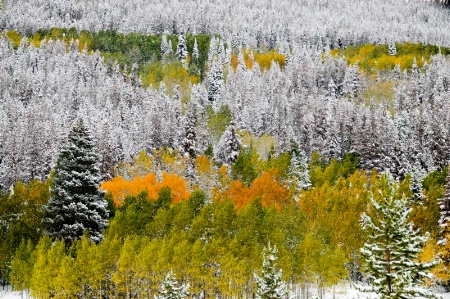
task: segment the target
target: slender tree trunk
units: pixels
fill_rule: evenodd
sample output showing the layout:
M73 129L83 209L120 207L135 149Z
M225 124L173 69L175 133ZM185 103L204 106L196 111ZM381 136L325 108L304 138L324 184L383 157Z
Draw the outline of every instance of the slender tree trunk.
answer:
M387 276L387 281L389 293L390 295L392 292L392 285L390 273L391 273L390 255L390 250L388 246L386 249L386 254L387 268L388 278Z

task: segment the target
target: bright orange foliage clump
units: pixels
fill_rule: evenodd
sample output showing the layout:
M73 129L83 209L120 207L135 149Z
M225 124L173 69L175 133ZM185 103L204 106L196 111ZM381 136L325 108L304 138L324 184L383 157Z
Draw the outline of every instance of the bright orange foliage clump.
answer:
M175 174L168 174L164 172L163 171L162 178L162 183L161 181L158 185L159 189L158 190L159 193L159 190L165 187L170 187L173 198L173 202L176 203L184 200L188 200L190 196L190 191L189 193L187 182L181 177Z
M268 172L264 172L261 176L254 180L250 187L247 186L240 181L234 181L230 183L229 191L226 191L223 197L231 199L237 209L244 207L255 199L259 198L263 206L274 206L279 210L282 204L288 200L288 189L284 186L273 176Z
M112 194L116 206L121 206L127 196L136 196L146 190L150 199L156 200L158 196L158 192L165 187L169 187L174 198L173 201L175 203L189 198L190 194L187 183L183 178L174 174L168 174L164 172L162 175L162 181L158 183L155 173L151 173L145 176L139 176L130 181L125 180L120 176L115 177L113 180L105 182L100 186L100 189Z
M272 177L268 172L264 172L261 176L253 181L251 188L252 196L255 198L259 197L263 206L269 206L274 205L277 209L281 209L281 204L287 201L288 190L279 182Z

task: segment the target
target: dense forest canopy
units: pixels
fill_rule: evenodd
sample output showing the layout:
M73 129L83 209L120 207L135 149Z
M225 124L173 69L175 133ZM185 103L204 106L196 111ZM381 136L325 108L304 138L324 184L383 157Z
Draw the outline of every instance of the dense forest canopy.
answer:
M159 50L152 51L158 62L139 61L143 66L133 63L131 68L110 62L111 57L127 55L116 51L89 51L74 40L51 38L52 32L35 46L33 37L17 39L17 50L7 36L0 37L1 54L0 63L4 71L1 78L2 112L0 162L2 166L0 181L4 190L18 180L45 179L54 165L54 159L76 118L84 118L99 144L103 176L108 177L111 173L111 166L120 160L129 161L142 150L150 152L163 146L181 150L188 123L194 125L197 150L202 153L211 145L217 154L220 138L231 120L240 132L248 132L256 136L272 135L275 152L280 153L289 149L290 140L294 139L308 157L316 150L328 159L342 159L348 152L358 153L361 168L369 170L390 171L395 177L402 178L409 173L420 179L428 172L445 167L449 160L450 65L446 56L448 49L398 44L396 59L381 67L380 60L389 58L387 46L372 49L368 46L350 52L343 51L344 57L317 53L314 49L306 48L300 54L286 53L280 63L267 64L269 68L261 68L265 61L273 59L273 54L263 56L250 48L234 50L223 44L220 38L212 37L208 47L199 47L199 57L206 57L204 61L194 59L182 61L173 54L160 55ZM160 80L152 79L152 89L141 86L159 65L161 74ZM380 65L380 70L372 67L369 73L361 70L359 65ZM112 39L101 47L106 48L124 36L113 35ZM205 75L201 75L202 64L206 67ZM195 44L196 36L190 36L190 41ZM237 57L237 65L233 67L233 57ZM187 46L190 57L194 49Z
M234 1L78 1L2 0L0 10L0 282L13 285L16 290L30 290L32 298L130 298L157 297L196 298L311 297L312 288L320 299L326 290L344 281L370 285L375 292L388 295L414 292L434 296L416 285L449 288L450 237L450 37L448 1L428 1L248 0ZM385 245L391 231L402 236L394 252L401 261L394 270L415 275L384 273ZM381 226L387 235L374 233ZM386 226L381 219L395 218ZM424 273L431 268L434 278Z
M184 32L220 34L225 40L238 39L241 43L255 47L264 44L269 46L278 40L290 40L297 50L302 43L312 43L332 48L370 42L375 44L386 43L391 40L398 42L421 42L444 46L449 46L450 37L448 31L448 12L433 1L409 0L391 0L377 1L365 0L354 3L350 1L324 0L273 1L268 0L198 1L152 1L151 5L146 1L117 1L99 0L91 1L63 0L48 2L37 0L29 1L3 0L0 12L0 29L13 29L23 33L32 33L39 29L48 29L54 27L75 27L79 30L99 31L108 29L126 33L137 32L148 34L158 34L167 33L178 34Z

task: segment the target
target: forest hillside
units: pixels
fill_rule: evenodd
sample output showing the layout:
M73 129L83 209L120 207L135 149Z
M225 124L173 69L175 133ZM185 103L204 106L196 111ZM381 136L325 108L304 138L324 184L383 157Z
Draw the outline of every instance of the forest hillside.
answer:
M375 298L432 298L450 289L450 168L450 4L446 1L352 1L330 0L153 1L2 0L0 6L0 283L33 298L326 298L343 284Z

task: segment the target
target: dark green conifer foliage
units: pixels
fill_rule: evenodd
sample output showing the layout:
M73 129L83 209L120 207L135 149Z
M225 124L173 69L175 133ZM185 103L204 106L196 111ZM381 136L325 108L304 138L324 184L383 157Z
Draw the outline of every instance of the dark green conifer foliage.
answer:
M47 234L50 236L63 239L70 245L75 239L80 239L85 231L89 234L91 241L98 243L103 240L103 232L107 225L108 217L107 203L98 188L100 184L100 180L99 169L97 165L97 157L94 147L94 143L87 128L86 128L81 119L75 126L69 134L68 141L59 154L55 168L55 172L51 188L51 197L48 204L45 209L47 214L44 220L47 226Z

